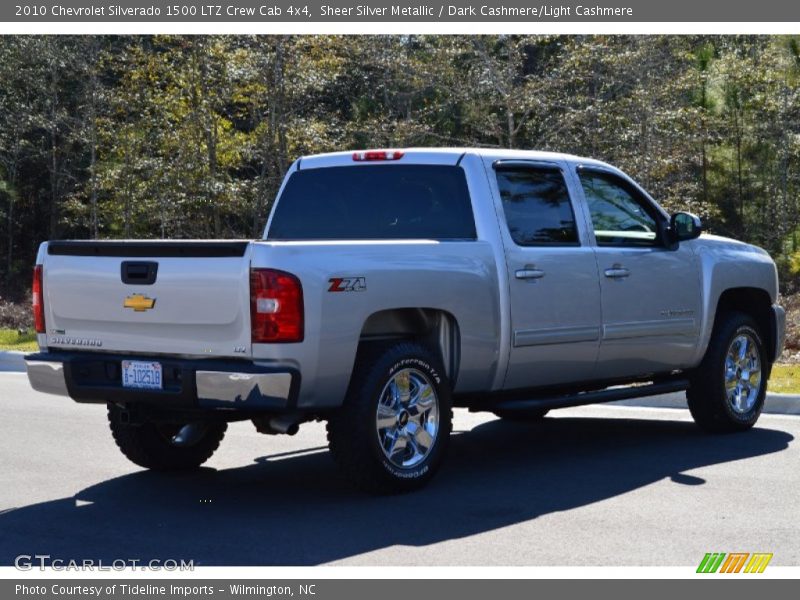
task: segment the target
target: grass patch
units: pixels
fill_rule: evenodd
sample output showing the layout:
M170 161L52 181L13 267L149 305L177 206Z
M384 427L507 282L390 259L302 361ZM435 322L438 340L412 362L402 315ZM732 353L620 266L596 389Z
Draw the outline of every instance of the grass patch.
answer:
M800 394L800 364L775 364L772 369L771 376L768 385L769 392Z
M38 350L38 346L36 342L36 334L32 332L28 332L21 334L16 329L0 329L0 351L8 350L28 352Z

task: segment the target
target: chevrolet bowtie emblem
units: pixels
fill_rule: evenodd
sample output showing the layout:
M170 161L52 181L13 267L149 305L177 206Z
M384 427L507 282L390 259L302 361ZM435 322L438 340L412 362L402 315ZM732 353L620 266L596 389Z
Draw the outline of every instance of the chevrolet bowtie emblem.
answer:
M154 307L156 300L141 294L133 294L125 299L123 306L126 308L130 308L137 312L143 312L151 309Z

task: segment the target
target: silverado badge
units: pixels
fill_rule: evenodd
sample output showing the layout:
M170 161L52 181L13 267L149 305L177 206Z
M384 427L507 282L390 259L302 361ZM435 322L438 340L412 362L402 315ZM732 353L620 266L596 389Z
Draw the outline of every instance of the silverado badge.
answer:
M125 299L123 306L126 308L130 308L137 312L143 312L151 309L154 307L156 300L141 294L133 294Z

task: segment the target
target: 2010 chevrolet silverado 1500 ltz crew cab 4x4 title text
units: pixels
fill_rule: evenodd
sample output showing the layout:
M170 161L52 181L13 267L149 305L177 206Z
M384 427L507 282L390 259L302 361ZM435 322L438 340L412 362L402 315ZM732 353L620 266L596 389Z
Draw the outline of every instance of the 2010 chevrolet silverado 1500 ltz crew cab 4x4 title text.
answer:
M230 421L249 420L263 433L294 433L305 420L326 419L331 453L346 475L363 488L384 493L418 488L433 476L446 453L454 405L493 412L505 419L539 419L550 409L685 390L692 416L701 428L720 433L752 428L761 413L771 366L783 349L785 313L779 305L776 267L765 251L747 244L701 233L700 219L685 212L670 216L624 172L596 160L542 152L458 149L412 149L334 153L301 158L292 165L281 187L261 241L50 241L41 245L34 276L33 301L40 352L26 357L30 382L36 390L69 396L77 402L107 404L111 431L122 452L136 464L153 469L195 468L213 455Z

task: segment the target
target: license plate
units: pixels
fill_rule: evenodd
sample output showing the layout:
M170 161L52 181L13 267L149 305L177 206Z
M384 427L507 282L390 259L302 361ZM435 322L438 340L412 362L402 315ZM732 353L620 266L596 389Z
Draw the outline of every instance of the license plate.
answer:
M127 388L148 389L162 389L162 366L159 362L131 361L126 360L122 362L122 385Z

